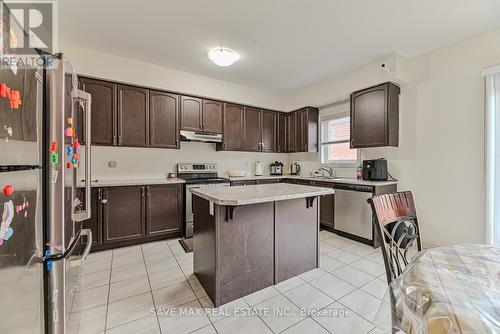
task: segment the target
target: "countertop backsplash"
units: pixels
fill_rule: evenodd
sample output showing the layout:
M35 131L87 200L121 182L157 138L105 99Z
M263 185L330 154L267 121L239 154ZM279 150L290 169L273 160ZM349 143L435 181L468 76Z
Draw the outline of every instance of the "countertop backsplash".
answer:
M92 147L92 179L108 180L139 179L157 179L166 178L169 172L176 172L176 165L180 162L208 162L217 163L219 167L219 175L226 176L229 169L244 169L247 175L253 175L255 170L255 162L261 161L263 168L264 176L269 174L269 164L277 160L285 163L285 172L289 169L288 154L282 153L265 153L243 152L216 151L214 143L186 142L181 142L181 149L132 148L95 146ZM79 179L83 179L85 157L82 153L79 171ZM117 162L116 168L109 167L109 162Z

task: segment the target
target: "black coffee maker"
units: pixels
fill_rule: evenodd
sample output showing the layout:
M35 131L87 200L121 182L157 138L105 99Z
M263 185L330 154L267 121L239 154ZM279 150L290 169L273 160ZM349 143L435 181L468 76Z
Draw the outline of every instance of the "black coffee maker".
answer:
M274 161L276 162L270 164L270 175L283 175L283 163L278 161Z
M362 176L363 180L376 181L384 181L388 180L388 175L387 160L383 159L375 159L373 160L364 160L363 163Z

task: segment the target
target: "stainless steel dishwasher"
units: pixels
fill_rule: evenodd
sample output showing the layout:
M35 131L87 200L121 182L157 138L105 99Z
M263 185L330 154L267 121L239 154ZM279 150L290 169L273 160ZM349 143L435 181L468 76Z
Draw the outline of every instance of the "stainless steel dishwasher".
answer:
M374 187L370 186L349 184L343 184L337 183L335 186L335 199L334 222L335 230L350 234L350 235L362 238L371 243L373 238L372 235L372 212L367 200L373 196Z

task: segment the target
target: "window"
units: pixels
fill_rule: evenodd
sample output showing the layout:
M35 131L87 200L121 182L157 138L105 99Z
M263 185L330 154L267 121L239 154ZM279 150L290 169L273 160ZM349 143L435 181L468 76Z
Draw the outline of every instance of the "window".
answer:
M330 163L335 164L349 164L356 165L358 162L358 153L356 149L350 149L350 116L343 114L343 115L331 117L321 121L321 163L326 164Z

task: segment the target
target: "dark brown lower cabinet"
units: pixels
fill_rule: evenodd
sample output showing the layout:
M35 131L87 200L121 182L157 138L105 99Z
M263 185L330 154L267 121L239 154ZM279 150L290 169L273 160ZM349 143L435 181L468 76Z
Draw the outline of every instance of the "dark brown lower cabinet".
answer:
M278 183L279 181L279 179L264 179L262 180L256 180L256 184L271 184Z
M181 232L182 222L182 185L178 184L172 185L160 185L148 186L146 187L147 195L147 208L146 231L146 236L165 235L169 235Z
M243 180L239 181L232 181L230 182L231 186L238 186L255 185L257 183L256 180Z
M102 188L92 188L91 197L91 218L82 223L82 228L88 228L92 230L93 242L92 251L114 248L180 236L183 219L183 186L179 184L167 184L163 185L137 186L106 187ZM84 199L84 189L78 189L79 197Z
M145 214L144 196L145 189L141 186L126 186L122 187L111 187L103 189L102 203L103 233L103 243L113 243L117 242L143 238L145 235Z
M334 194L330 195L320 196L320 223L323 227L327 227L334 228L334 211L335 199ZM334 188L333 183L323 182L325 183L318 182L314 182L314 186L329 188Z

